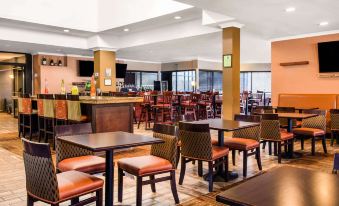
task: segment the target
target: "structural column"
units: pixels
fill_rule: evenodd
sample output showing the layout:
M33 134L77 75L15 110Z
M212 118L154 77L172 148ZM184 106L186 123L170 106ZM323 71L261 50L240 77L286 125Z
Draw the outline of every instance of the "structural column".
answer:
M96 88L99 88L102 92L106 92L110 91L112 92L116 92L116 55L115 51L100 50L96 50L95 52L94 50L94 68L96 83Z
M223 119L227 119L232 120L235 114L240 113L240 28L234 27L230 27L226 28L223 28L222 40L223 42L223 102L222 106L223 112ZM226 54L226 63L224 57Z

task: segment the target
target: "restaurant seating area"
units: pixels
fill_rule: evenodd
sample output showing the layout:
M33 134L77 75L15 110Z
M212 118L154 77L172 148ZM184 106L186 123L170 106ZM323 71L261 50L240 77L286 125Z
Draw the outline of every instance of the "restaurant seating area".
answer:
M219 206L223 205L238 206L339 206L339 62L339 43L338 2L334 0L320 1L300 1L174 0L43 0L6 0L1 3L0 22L0 206L128 206L172 206Z

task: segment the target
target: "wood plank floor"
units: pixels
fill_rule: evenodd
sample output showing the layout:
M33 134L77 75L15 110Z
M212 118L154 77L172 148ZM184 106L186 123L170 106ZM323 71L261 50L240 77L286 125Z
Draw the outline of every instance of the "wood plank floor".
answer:
M17 134L17 120L6 114L0 113L0 206L5 206L12 205L21 206L26 205L26 199L25 182L24 167L22 159L22 147ZM230 165L230 169L239 173L240 177L235 180L225 183L215 183L214 192L208 194L207 182L203 181L197 174L197 166L188 163L184 184L181 186L177 185L181 205L220 205L215 202L215 195L224 190L231 185L246 180L242 178L242 159L241 155L237 155L236 166ZM334 152L339 152L339 145L331 147L327 141L328 150L328 154L323 154L320 141L317 145L316 152L316 156L310 156L310 142L306 141L305 149L301 158L292 160L283 160L282 165L289 165L329 173L331 173L333 165L333 156ZM169 182L163 182L156 185L157 189L157 193L152 193L149 186L143 186L143 205L174 205L174 201L171 192ZM135 205L135 179L127 174L124 183L124 196L122 204L115 202L118 205ZM124 157L128 157L144 155L149 153L149 146L135 148L128 151L115 154L115 160ZM276 156L269 156L267 150L262 152L263 172L275 167L279 167ZM261 173L258 169L254 157L249 157L248 177L252 177ZM149 135L151 135L151 131L146 131L142 128L139 129L135 128L135 133ZM115 200L117 200L117 173L115 170ZM179 167L176 172L178 181L180 170ZM296 143L296 150L300 149L299 143ZM216 138L216 133L212 131L212 137ZM203 171L207 172L206 164ZM45 205L42 202L35 205ZM62 205L69 205L68 202Z

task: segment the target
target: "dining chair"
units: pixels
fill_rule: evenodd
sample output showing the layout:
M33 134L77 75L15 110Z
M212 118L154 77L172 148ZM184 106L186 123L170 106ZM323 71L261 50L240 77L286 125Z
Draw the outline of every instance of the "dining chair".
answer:
M318 140L322 140L322 142L324 153L327 153L326 142L326 110L320 110L317 109L313 110L304 110L303 113L310 114L317 114L317 116L308 118L302 120L302 123L301 128L297 128L293 129L293 133L295 137L301 139L301 149L304 149L304 139L309 138L311 138L312 151L312 155L315 155L315 142Z
M102 206L102 202L103 180L94 176L84 173L76 171L70 171L56 174L54 167L49 144L45 143L35 143L22 138L23 146L23 155L25 170L27 197L27 206L33 206L35 201L41 201L52 206L59 206L60 203L71 200L71 205L84 205L92 202L96 202L96 206ZM79 202L79 197L92 193L95 192L97 196L89 197Z
M339 109L331 109L330 112L330 122L331 136L331 145L332 147L334 143L334 139L336 139L336 144L339 144L339 134L338 136L339 130Z
M55 102L54 100L55 106L55 125L66 125L68 120L68 112L67 103L67 99L65 94L55 94Z
M294 142L294 137L293 133L289 133L285 131L280 130L280 124L278 114L262 114L261 117L262 117L261 124L261 130L260 134L261 140L266 142L271 143L277 144L278 163L281 163L281 158L282 154L281 147L284 146L285 150L286 153L287 151L287 147L290 146L290 150L289 151L290 155L292 155Z
M194 124L186 122L179 122L179 137L181 140L181 168L179 181L179 185L183 184L186 168L186 164L193 160L197 160L201 169L202 167L202 162L208 162L208 180L209 184L208 188L209 192L213 192L213 169L223 165L228 172L228 157L229 149L226 147L213 146L212 144L209 127L209 124ZM227 173L226 171L225 179L227 180Z
M246 128L234 131L232 135L232 138L228 138L224 140L224 145L229 148L232 152L232 162L234 166L235 164L236 151L243 152L243 177L247 177L247 160L249 156L255 155L256 157L257 163L259 170L262 170L261 160L260 153L260 126L256 126L254 127ZM239 114L234 116L234 120L236 121L255 122L260 123L262 117L258 115L239 115Z
M136 205L138 206L142 205L142 186L150 184L151 186L152 192L156 192L155 183L165 181L170 181L171 188L174 199L176 204L179 204L179 198L177 193L175 176L176 146L177 142L176 131L176 127L171 125L155 124L153 130L153 137L161 139L165 142L161 144L152 145L150 155L141 156L128 158L123 158L118 161L118 201L122 203L123 197L123 181L124 171L135 176L136 176L137 190L136 201ZM149 180L144 180L142 179L149 176ZM169 173L169 176L162 176L167 173ZM161 177L155 177L155 175L161 175Z
M58 140L58 137L65 136L75 135L88 134L92 133L92 128L91 123L79 123L81 124L65 125L56 126L55 131L56 129L56 164L57 172L64 172L74 170L86 173L93 174L101 173L105 172L105 168L106 164L105 162L105 158L100 157L95 155L92 151L70 144L63 141Z

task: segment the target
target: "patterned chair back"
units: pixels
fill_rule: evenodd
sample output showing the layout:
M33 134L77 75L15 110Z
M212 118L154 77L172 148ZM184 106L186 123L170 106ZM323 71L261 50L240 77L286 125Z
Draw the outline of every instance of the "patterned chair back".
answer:
M303 113L308 114L315 114L319 115L314 117L303 119L302 122L302 126L300 127L309 128L313 128L320 129L324 131L326 131L326 110L320 110L317 109L313 110L304 110Z
M81 107L79 97L78 95L68 95L67 97L68 101L67 99L68 116L68 120L75 121L80 121L81 117Z
M55 94L55 118L61 120L67 120L68 116L67 106L66 95L60 94Z
M339 109L331 109L330 111L330 115L331 125L330 123L331 129L335 129L338 130L339 128Z
M153 144L151 147L151 155L152 155L163 158L167 160L172 164L173 168L175 168L176 164L176 157L177 147L176 149L178 139L177 138L177 130L175 126L160 124L155 124L153 128L153 137L161 139L166 142L162 144Z
M234 131L232 136L235 137L240 138L253 139L259 141L260 141L260 126L256 126L254 127L246 128ZM260 123L261 121L261 116L257 115L241 115L237 114L234 116L234 120L239 121L251 122L255 122Z
M88 134L92 133L92 128L91 123L84 123L80 124L66 125L57 126L55 127L56 141L56 162L57 164L61 161L65 159L76 157L89 155L93 155L93 152L76 146L59 140L58 137L64 136L75 135Z
M54 101L54 95L52 94L46 94L44 95L43 104L43 109L44 107L43 111L44 117L51 118L55 118L55 114Z
M59 196L58 185L56 174L51 156L49 144L32 142L22 138L23 146L23 156L25 169L26 179L26 189L29 194L42 198L49 201L54 202L59 200Z
M44 94L37 94L37 104L38 116L43 117L44 115L43 99L45 98Z
M183 156L195 159L210 160L212 159L212 146L210 132L209 128L209 124L195 124L184 122L179 122L179 138L181 141L181 152L182 156Z
M264 114L262 115L261 126L261 130L260 135L261 139L266 140L271 140L275 141L281 140L280 128L280 124L278 116L278 114Z

